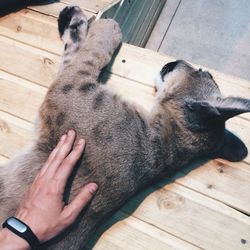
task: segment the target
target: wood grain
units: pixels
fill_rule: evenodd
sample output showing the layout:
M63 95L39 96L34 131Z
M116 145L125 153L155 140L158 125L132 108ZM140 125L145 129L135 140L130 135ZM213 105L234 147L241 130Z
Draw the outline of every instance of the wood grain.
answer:
M22 119L26 120L30 122L34 122L38 114L38 110L40 106L47 91L47 89L35 84L31 84L30 82L6 73L0 70L0 109L5 112L10 113ZM12 94L15 93L15 95Z
M250 165L245 163L237 164L233 164L229 162L224 162L213 160L202 165L202 166L189 171L185 171L183 177L178 176L175 182L195 191L203 194L238 210L250 215L250 197L248 193L250 174Z
M187 249L200 249L193 245L188 243L161 230L134 217L119 211L106 223L97 231L104 231L107 227L116 222L118 222L111 226L108 230L104 232L98 240L96 245L92 248L93 244L93 239L88 245L87 249L103 250L106 249L117 249L132 250L136 249L141 250L148 250L155 249L156 246L158 250L171 249L180 249L178 250ZM94 240L96 240L95 236Z
M8 114L4 112L0 111L0 142L1 140L0 149L0 154L4 156L9 158L14 156L14 154L15 154L28 144L31 140L32 134L32 128L33 128L32 124L27 122L23 120Z
M33 10L42 14L49 16L56 17L56 19L59 15L62 9L66 7L68 4L63 1L61 1L59 2L52 3L49 5L42 5L32 6L28 7L28 9ZM84 8L84 4L81 4L81 6L88 18L92 20L95 16L96 11L91 11L86 5L86 9ZM71 5L77 5L72 2L74 1L73 0L69 0L73 3ZM89 2L91 2L90 0Z
M37 83L44 86L49 86L55 78L59 63L59 57L43 50L38 49L8 38L0 36L0 56L1 62L0 69L14 75L20 76L24 79Z
M0 35L11 38L33 46L45 50L59 54L62 52L63 48L57 29L57 19L49 17L45 19L40 18L45 16L35 12L27 9L16 13L8 15L1 19L0 20Z
M83 9L94 13L96 14L103 9L107 7L113 3L117 1L118 0L90 0L92 1L86 0L62 0L60 1L68 5L75 5L79 6Z
M186 241L205 249L248 249L247 244L242 244L240 239L249 240L250 238L250 218L223 204L177 184L170 184L156 191L152 188L151 193L149 189L141 193L136 199L136 197L123 208L128 213L132 213L132 215L147 223L157 225L157 227L174 235Z

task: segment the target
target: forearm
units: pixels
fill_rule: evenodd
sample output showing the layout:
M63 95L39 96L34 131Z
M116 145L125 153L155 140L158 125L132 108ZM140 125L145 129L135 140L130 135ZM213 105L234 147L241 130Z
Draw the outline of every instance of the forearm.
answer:
M0 249L3 250L16 250L14 249L23 250L29 250L30 248L29 244L25 240L11 232L9 229L5 228L1 230L0 231Z

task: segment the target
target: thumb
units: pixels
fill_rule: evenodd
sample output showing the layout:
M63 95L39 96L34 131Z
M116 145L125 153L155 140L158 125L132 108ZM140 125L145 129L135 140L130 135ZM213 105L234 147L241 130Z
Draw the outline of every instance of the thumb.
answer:
M74 223L73 222L82 210L87 204L93 196L95 193L98 187L97 184L93 183L88 183L90 184L85 185L74 199L74 200L71 201L71 203L64 207L62 214L63 217L68 219L69 221L69 223Z

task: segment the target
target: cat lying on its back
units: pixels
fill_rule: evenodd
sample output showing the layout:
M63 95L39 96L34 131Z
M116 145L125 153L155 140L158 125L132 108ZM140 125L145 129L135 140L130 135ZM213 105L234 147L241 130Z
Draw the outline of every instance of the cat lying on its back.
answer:
M250 111L250 101L242 98L232 97L224 98L210 73L195 69L185 61L178 61L166 64L160 73L154 107L149 115L139 113L135 107L127 103L109 91L107 87L99 84L97 80L102 68L108 64L114 51L121 42L122 36L119 28L114 20L98 20L89 27L86 17L78 7L66 7L61 13L58 21L60 34L65 44L65 49L59 73L57 78L50 88L40 109L39 118L38 134L37 138L29 148L5 166L0 168L0 217L2 221L13 214L19 203L20 199L40 169L62 134L70 129L74 129L79 137L86 139L87 146L72 184L68 186L72 198L84 184L90 182L97 182L99 190L90 204L70 230L43 246L47 249L81 249L86 243L94 229L111 213L117 209L142 186L161 176L171 174L196 158L205 156L220 157L233 161L239 161L247 155L247 149L241 141L225 129L225 121L238 114Z

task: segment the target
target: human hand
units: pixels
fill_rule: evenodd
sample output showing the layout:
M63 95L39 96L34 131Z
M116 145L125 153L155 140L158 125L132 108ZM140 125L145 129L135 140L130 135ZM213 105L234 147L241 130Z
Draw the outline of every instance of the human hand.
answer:
M78 215L91 198L97 189L97 185L94 183L89 183L84 187L70 204L65 205L63 201L63 196L67 180L71 173L75 164L79 159L83 152L85 144L84 140L80 139L77 145L71 150L76 137L75 131L71 130L66 134L62 136L60 141L49 157L21 202L19 207L16 212L15 217L19 219L28 225L41 242L47 241L55 236L71 224L72 224Z

